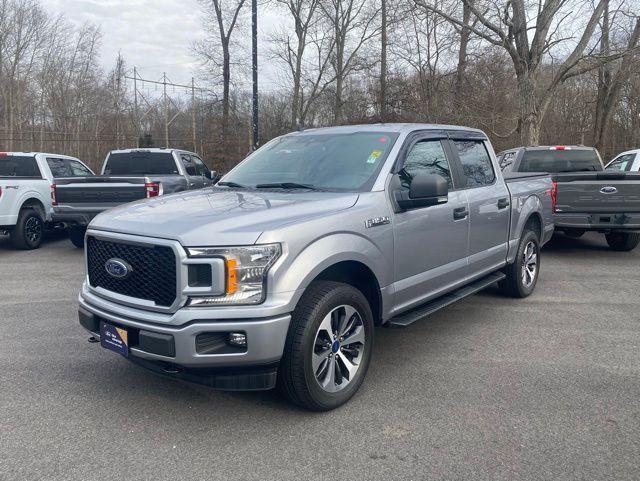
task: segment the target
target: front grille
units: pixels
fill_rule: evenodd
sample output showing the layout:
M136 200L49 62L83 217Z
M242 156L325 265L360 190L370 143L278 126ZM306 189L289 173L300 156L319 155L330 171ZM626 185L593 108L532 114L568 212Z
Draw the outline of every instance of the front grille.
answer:
M86 250L89 282L92 287L99 287L120 294L140 299L153 301L157 306L170 307L176 299L176 260L174 251L168 246L143 246L102 240L89 236L87 240ZM124 261L131 266L131 271L126 278L115 278L107 272L105 265L107 261L114 258Z

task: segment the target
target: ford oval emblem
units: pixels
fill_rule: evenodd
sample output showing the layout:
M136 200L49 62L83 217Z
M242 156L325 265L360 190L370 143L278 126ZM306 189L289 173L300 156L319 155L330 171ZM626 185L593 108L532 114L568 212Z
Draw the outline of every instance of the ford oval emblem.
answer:
M112 277L119 279L125 279L131 274L133 270L130 264L125 261L121 259L116 258L112 258L107 260L105 264L105 269L108 274Z
M600 191L603 194L614 194L618 192L617 188L612 186L605 186L601 188Z

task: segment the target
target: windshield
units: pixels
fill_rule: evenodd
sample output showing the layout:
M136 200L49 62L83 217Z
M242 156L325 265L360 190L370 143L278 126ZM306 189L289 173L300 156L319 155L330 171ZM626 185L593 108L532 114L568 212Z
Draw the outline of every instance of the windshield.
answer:
M137 152L117 153L110 153L105 166L104 174L117 176L124 175L175 175L179 174L172 152L153 152L135 151Z
M569 150L525 150L519 170L521 172L546 172L551 173L585 171L602 171L603 169L600 159L594 149L587 149Z
M357 132L344 134L326 133L313 133L280 137L260 148L223 178L220 185L255 187L275 187L277 183L282 188L315 188L325 190L352 191L364 191L370 189L398 134L386 132Z

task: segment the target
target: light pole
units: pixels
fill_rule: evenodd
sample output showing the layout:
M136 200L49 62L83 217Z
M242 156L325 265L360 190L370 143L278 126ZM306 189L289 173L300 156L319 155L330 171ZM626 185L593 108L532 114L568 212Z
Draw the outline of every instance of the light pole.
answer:
M257 28L257 0L252 0L252 64L253 86L252 113L252 147L254 151L258 147L259 137L258 112L258 61L257 52L258 48L257 39L258 35Z

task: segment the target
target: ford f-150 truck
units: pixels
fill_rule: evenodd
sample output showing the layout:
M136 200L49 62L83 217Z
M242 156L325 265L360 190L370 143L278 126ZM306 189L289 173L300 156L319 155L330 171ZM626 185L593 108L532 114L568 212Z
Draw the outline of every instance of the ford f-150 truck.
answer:
M52 221L52 184L56 179L82 176L86 179L94 173L77 158L58 154L27 152L0 152L0 232L8 232L13 245L21 249L34 249L39 247L42 241L45 225Z
M86 232L86 278L79 296L79 322L104 346L157 373L222 389L258 390L279 387L290 400L312 410L329 410L346 402L361 385L371 360L375 326L403 327L496 282L511 296L526 297L534 290L540 270L540 248L552 235L552 181L546 174L517 174L504 179L487 136L480 131L462 127L414 124L382 124L312 129L285 135L267 143L234 168L215 187L150 199L112 209L95 217Z
M197 154L175 149L152 148L148 149L138 149L116 150L109 152L103 164L100 176L68 178L54 181L54 221L68 224L69 238L76 247L83 247L86 227L94 216L107 209L136 200L158 196L164 194L205 187L212 184L216 174L209 170Z
M498 154L500 164L504 172L547 172L552 174L555 202L554 217L555 229L577 239L587 231L594 231L603 233L611 249L618 251L629 251L635 248L640 241L640 174L621 171L605 171L597 149L581 146L540 146L513 149Z

